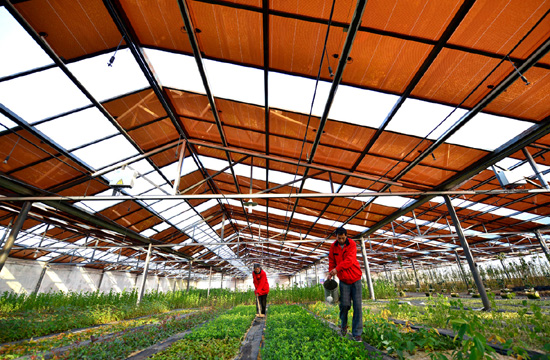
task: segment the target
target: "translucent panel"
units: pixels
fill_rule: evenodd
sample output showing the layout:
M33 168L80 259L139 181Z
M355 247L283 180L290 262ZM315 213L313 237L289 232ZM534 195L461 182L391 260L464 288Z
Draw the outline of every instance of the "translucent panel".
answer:
M31 123L78 108L91 104L89 101L80 91L63 73L60 69L54 68L3 82L0 82L0 98L3 104L17 115L27 122Z
M212 93L216 97L224 98L254 104L264 106L264 81L263 77L264 71L259 69L247 67L205 59L204 64Z
M154 169L147 160L141 160L134 163L128 165L128 167L137 171L142 175L146 175L151 172L155 170Z
M98 212L122 202L122 200L102 200L100 201L84 201L75 203L75 205L79 207L88 211ZM113 190L109 189L94 196L111 196Z
M289 75L274 72L270 72L269 77L269 106L273 108L278 108L308 114L310 113L311 105L315 88L315 80ZM323 112L330 88L330 83L322 81L320 81L318 86L312 113L315 116L321 116Z
M481 113L477 115L453 135L449 138L448 142L460 145L491 151L496 149L532 126L534 124L526 122L488 114Z
M193 216L181 223L176 226L180 229L183 229L198 222L200 219L201 221L201 217L197 215L196 215L194 216ZM193 231L189 229L188 234L192 235Z
M150 237L158 233L153 229L149 228L141 232L140 235L147 237Z
M6 117L2 114L0 112L0 132L4 131L4 130L12 128L16 126L17 126L17 124Z
M149 84L143 73L139 67L129 49L125 49L117 52L112 66L108 66L109 60L114 53L103 54L92 58L79 61L68 65L69 69L86 88L96 100L102 101L141 89L149 87Z
M151 190L154 186L151 184L142 176L143 177L137 177L132 188L128 189L126 189L126 192L131 195L137 195ZM109 179L109 173L105 176Z
M66 149L71 149L92 142L110 135L116 134L119 131L95 108L90 108L37 125L36 128L57 143Z
M53 63L53 61L18 23L4 7L0 7L0 47L1 51L4 55L0 57L0 78L6 76L45 66Z
M150 206L158 213L161 213L167 209L174 206L175 204L174 202L168 201L160 201Z
M412 99L407 99L401 107L388 125L387 130L405 134L423 137L427 136L430 139L438 139L445 131L465 114L467 110L461 109L457 109L453 112L453 107Z
M83 160L86 163L90 165L94 169L98 169L111 164L121 161L121 160L137 154L136 149L121 135L114 137L86 147L72 152L72 154Z
M175 216L180 214L184 211L188 209L186 206L179 205L168 209L161 214L161 215L167 219L170 219Z
M330 182L322 180L314 179L311 178L306 180L304 188L308 190L309 190L321 193L329 193L333 192L331 187ZM334 189L334 191L337 191L339 187L339 184L337 184L333 183Z
M343 85L339 85L329 115L330 119L338 120L357 125L378 128L382 123L394 105L398 98L397 96Z
M165 222L163 222L153 227L153 229L159 232L163 231L164 230L169 228L171 226Z
M211 208L212 207L217 206L218 204L217 200L211 199L197 206L195 206L195 210L200 213L201 213Z
M155 73L163 86L205 94L206 93L194 57L186 55L175 54L153 49L143 49Z

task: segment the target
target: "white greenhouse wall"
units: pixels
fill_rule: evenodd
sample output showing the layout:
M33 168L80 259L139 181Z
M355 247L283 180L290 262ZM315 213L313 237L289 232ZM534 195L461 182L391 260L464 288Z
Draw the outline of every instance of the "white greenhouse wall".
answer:
M38 293L62 291L67 292L71 291L82 292L98 290L98 285L101 292L121 292L139 288L142 277L128 272L118 271L105 271L76 266L60 265L49 265L44 275ZM42 262L8 258L0 274L0 293L6 292L21 293L30 293L34 292L43 269L46 264ZM157 290L161 292L166 292L174 290L183 290L187 289L187 279L180 279L152 276L147 277L145 292ZM197 282L191 280L190 287L197 288ZM212 287L220 287L220 281L212 283Z

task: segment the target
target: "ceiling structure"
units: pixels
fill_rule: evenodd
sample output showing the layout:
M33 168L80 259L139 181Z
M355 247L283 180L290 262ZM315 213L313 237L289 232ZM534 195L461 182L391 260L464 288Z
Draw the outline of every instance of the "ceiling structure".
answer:
M493 259L497 253L541 252L537 237L548 238L550 219L550 190L546 179L550 168L550 4L547 0L474 1L322 0L198 0L134 1L3 0L0 9L2 59L0 77L0 224L5 235L26 200L33 203L10 257L99 268L141 272L149 243L153 245L152 271L167 276L186 274L190 266L196 277L212 268L229 276L247 276L253 262L260 262L271 271L288 276L326 261L334 229L344 225L353 239L364 238L372 270L395 269L410 262L435 266L453 261L462 251L443 195L450 197L477 261ZM135 186L114 191L110 183L119 168L136 172ZM503 172L518 182L500 183L495 172Z

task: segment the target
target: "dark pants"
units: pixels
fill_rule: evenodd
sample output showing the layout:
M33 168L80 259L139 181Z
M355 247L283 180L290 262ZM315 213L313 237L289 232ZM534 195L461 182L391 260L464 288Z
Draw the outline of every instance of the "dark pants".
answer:
M361 336L363 328L362 315L362 292L361 279L351 284L347 284L341 281L340 282L340 302L339 306L340 310L340 319L342 328L347 327L348 319L348 313L351 307L351 302L353 302L353 309L354 311L352 321L352 336Z
M266 314L266 308L267 298L267 294L265 295L261 295L257 296L258 299L256 303L257 313L260 314ZM258 307L258 302L260 307L259 309Z

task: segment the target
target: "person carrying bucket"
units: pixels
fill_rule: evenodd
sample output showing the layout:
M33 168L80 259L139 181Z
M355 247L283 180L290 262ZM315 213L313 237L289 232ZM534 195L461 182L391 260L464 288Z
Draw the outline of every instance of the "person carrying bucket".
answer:
M362 287L361 282L362 272L357 259L357 250L355 242L351 239L347 237L347 231L342 226L335 231L336 240L331 246L329 254L329 272L325 283L334 276L338 276L340 282L339 286L340 290L340 302L339 307L340 311L339 318L340 316L341 333L344 337L347 333L348 313L351 307L351 302L353 302L352 336L355 341L362 342L361 336L363 328L362 317Z
M269 292L269 286L266 274L259 264L254 264L253 278L253 282L255 289L254 293L256 298L257 316L261 317L265 317L266 311L267 296Z

